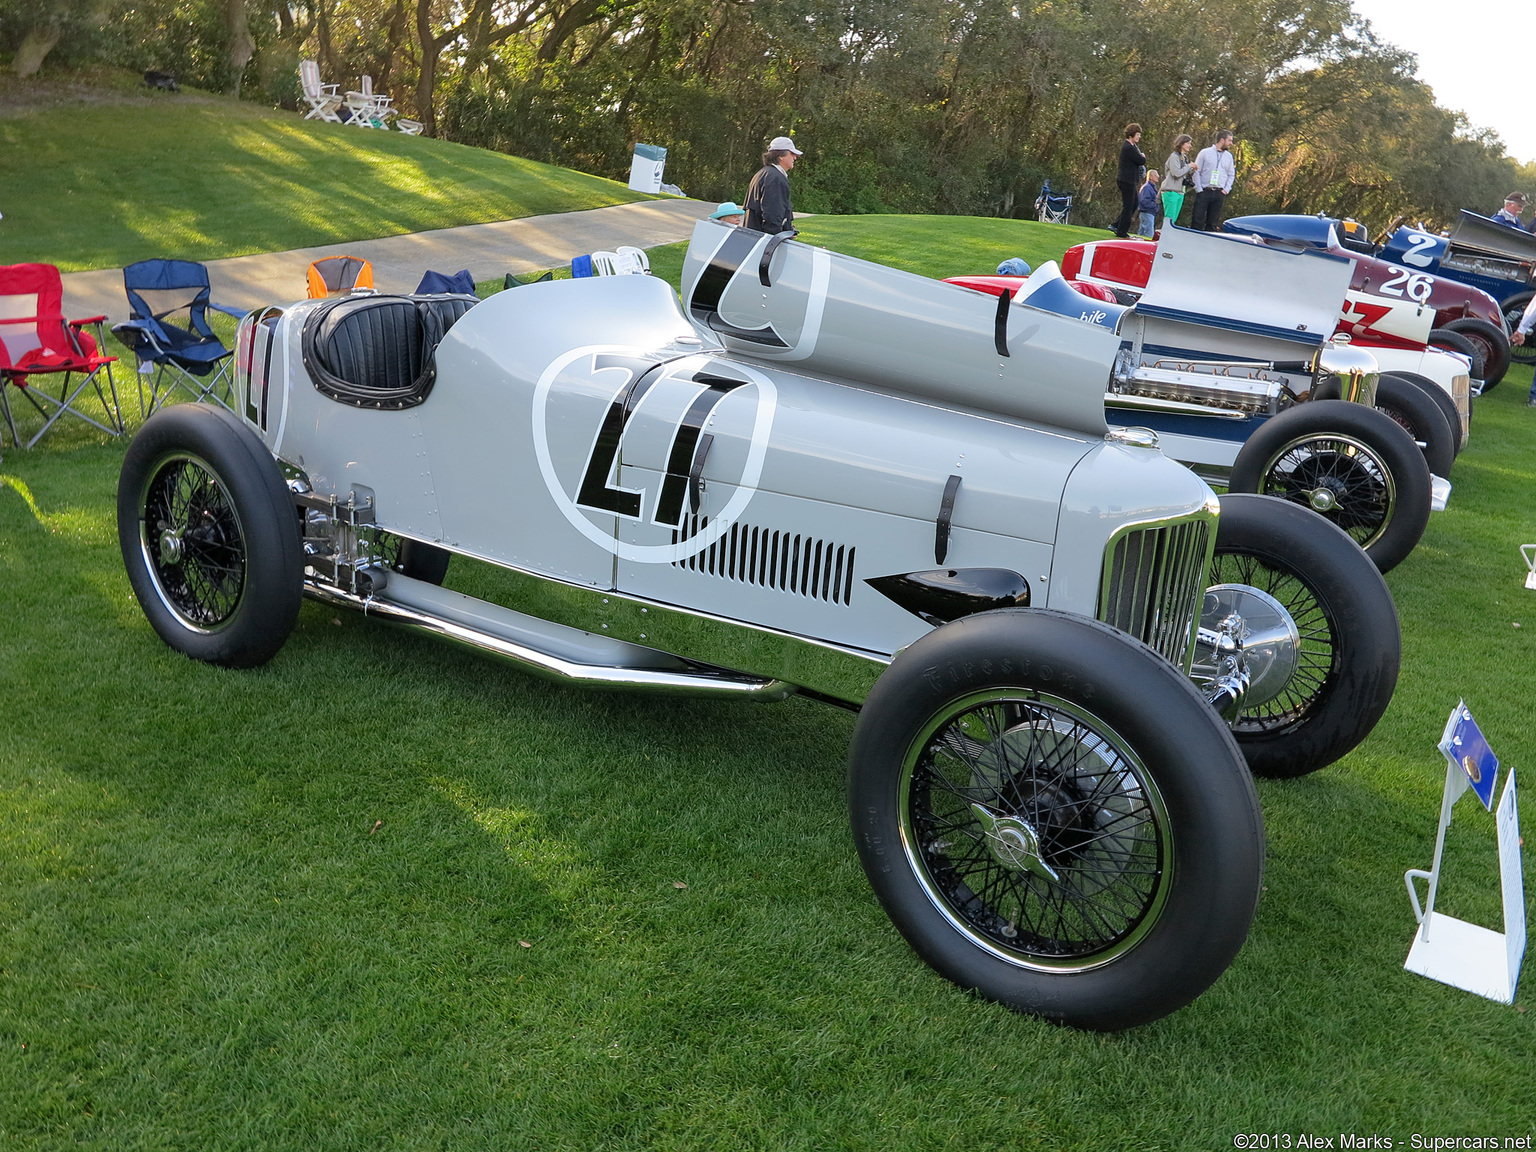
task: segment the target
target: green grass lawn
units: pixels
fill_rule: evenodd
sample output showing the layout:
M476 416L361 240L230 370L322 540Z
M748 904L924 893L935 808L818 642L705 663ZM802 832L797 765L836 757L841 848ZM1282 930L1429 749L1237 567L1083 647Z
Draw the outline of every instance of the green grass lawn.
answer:
M57 264L65 272L113 267L157 255L206 260L646 200L615 181L485 150L434 140L304 120L298 115L195 92L142 92L87 103L53 103L0 115L0 148L9 159L10 176L0 196L0 264L34 261Z
M1455 493L1414 554L1389 576L1403 624L1404 669L1394 702L1376 733L1342 763L1299 781L1259 783L1269 833L1266 888L1250 940L1230 970L1192 1007L1128 1035L1087 1035L1018 1016L959 991L926 968L887 922L862 877L847 825L841 772L853 717L805 700L751 707L560 689L411 634L309 603L285 649L264 669L235 673L198 665L166 649L135 606L116 547L113 494L124 447L75 432L0 463L0 1147L206 1149L1224 1149L1238 1132L1460 1136L1528 1136L1536 1034L1529 991L1507 1008L1402 972L1413 924L1401 873L1429 863L1444 767L1433 745L1457 697L1467 698L1504 759L1522 769L1535 732L1529 670L1536 661L1536 592L1525 591L1518 545L1536 540L1536 414L1523 406L1531 370L1520 369L1478 405L1472 441L1454 468ZM806 238L948 274L1016 254L1035 261L1062 231L978 222L815 219ZM1442 909L1498 927L1492 819L1467 800L1451 831Z

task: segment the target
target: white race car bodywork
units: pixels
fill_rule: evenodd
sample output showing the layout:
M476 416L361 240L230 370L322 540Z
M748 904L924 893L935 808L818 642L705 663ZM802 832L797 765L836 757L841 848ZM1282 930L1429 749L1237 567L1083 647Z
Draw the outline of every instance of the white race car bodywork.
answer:
M663 281L638 276L542 284L496 295L468 311L437 348L438 383L424 403L403 411L371 411L336 403L310 385L298 335L317 302L270 310L248 323L238 383L244 416L276 457L301 473L316 495L371 502L379 529L576 588L610 594L604 605L674 606L847 654L875 671L932 626L866 585L865 579L943 566L1004 568L1027 578L1032 604L1099 615L1105 550L1128 526L1213 517L1216 499L1205 483L1155 450L1014 416L978 412L864 384L805 376L786 366L740 360L702 342ZM1102 424L1102 392L1118 342L1077 341L1076 369ZM718 653L673 635L666 650L688 658L721 662ZM656 643L655 632L610 622L602 628L633 643ZM594 307L603 317L604 344L576 344ZM957 486L943 546L936 549L936 523L949 484ZM806 687L857 700L863 688L819 679ZM1032 321L1078 338L1083 326L1043 313ZM746 661L741 670L784 677L786 668ZM1054 412L1071 408L1073 388L1060 385ZM1165 652L1183 664L1188 632ZM1073 356L1065 339L1048 353L1058 362ZM963 304L976 295L941 285ZM679 443L694 435L680 463Z

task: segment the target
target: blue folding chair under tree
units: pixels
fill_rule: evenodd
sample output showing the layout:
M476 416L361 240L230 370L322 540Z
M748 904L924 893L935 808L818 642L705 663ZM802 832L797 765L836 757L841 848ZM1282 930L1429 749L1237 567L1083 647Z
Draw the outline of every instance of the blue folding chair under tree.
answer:
M124 269L125 292L133 314L129 320L112 326L113 333L135 354L141 375L154 375L147 409L140 384L141 415L152 414L179 385L196 400L210 400L230 409L233 401L227 360L231 353L210 327L206 311L210 308L239 319L246 311L211 303L208 270L201 264L184 260L153 259L131 264Z

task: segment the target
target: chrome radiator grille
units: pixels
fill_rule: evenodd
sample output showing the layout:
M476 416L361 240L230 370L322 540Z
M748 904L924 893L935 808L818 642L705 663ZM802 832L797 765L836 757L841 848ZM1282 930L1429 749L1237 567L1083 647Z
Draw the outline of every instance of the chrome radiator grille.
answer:
M1459 417L1460 424L1459 433L1464 440L1469 433L1471 412L1470 375L1466 374L1458 374L1453 377L1451 394Z
M1113 538L1106 549L1100 589L1098 619L1137 637L1187 673L1193 641L1193 629L1201 605L1214 542L1214 521L1203 518L1129 527Z

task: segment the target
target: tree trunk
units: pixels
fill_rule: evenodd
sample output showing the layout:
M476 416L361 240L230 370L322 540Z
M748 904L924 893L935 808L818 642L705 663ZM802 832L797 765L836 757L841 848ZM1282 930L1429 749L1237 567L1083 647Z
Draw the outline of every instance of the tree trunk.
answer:
M230 87L230 94L238 97L244 70L254 53L255 45L248 23L245 0L225 0L226 29L229 37L226 62L232 76Z
M60 28L56 25L35 24L30 28L14 56L13 65L14 72L21 77L33 76L40 68L45 58L57 43L60 37Z
M438 60L441 49L432 32L431 12L432 6L431 0L416 0L416 28L421 55L416 92L417 114L423 126L423 135L435 136L435 126L434 93Z

